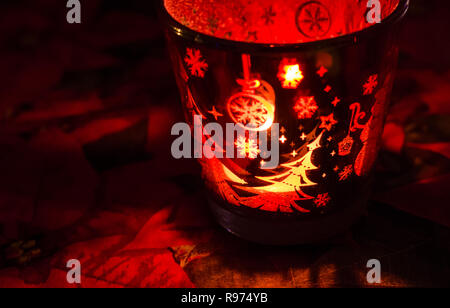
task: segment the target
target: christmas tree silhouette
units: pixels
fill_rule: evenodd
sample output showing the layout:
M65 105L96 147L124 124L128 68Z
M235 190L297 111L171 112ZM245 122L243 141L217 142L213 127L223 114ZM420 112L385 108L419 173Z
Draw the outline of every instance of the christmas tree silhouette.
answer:
M275 176L257 177L257 179L267 182L272 183L271 185L253 188L259 193L270 192L278 193L295 191L302 195L305 198L310 199L314 198L302 192L303 187L315 186L317 183L312 182L308 177L306 173L309 171L318 169L319 168L312 163L312 156L314 151L321 147L320 143L323 135L323 131L313 142L307 145L308 151L304 156L292 162L281 165L283 167L289 169L285 172Z

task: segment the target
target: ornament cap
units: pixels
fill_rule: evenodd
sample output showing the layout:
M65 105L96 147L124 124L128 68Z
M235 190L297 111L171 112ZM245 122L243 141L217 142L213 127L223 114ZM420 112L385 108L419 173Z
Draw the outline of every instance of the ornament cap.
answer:
M237 79L236 82L242 87L243 91L248 92L253 94L257 88L258 89L261 85L261 84L260 80L256 79L252 79L248 80L244 79Z

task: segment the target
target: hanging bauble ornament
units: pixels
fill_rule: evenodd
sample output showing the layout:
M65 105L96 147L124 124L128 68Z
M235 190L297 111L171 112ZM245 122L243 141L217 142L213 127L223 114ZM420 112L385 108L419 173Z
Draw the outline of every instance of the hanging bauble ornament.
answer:
M227 104L227 108L230 118L236 123L248 130L255 131L264 131L269 129L273 125L275 114L275 92L273 88L268 82L257 79L252 79L250 75L250 57L247 55L243 55L244 79L238 79L237 82L241 87L241 91L240 91L229 98Z
M339 144L339 155L342 156L346 156L350 154L353 147L354 142L353 138L349 135L347 135Z

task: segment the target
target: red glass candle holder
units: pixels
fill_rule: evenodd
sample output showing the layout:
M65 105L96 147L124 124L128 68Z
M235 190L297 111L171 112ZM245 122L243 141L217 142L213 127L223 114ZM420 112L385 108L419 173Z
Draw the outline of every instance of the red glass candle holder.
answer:
M241 151L245 158L202 158L203 176L212 210L220 224L232 233L249 240L269 244L296 244L322 240L343 231L364 213L370 190L371 174L378 151L398 56L397 28L408 7L408 0L381 0L381 23L371 24L369 16L372 12L365 1L320 1L276 0L254 1L165 0L160 3L166 25L167 40L188 123L192 125L194 115L201 116L203 124L217 122L226 130L226 123L246 125L253 124L253 131L264 132L280 140L280 161L277 168L269 170L264 167L265 161L258 156L259 150L246 139L231 139L236 152ZM280 132L273 130L274 123L279 123Z

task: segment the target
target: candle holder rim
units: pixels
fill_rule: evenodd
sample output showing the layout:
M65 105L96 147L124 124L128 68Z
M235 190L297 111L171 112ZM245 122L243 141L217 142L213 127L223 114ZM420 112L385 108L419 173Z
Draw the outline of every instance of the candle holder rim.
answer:
M358 38L365 38L370 37L374 34L384 30L388 26L392 25L401 21L408 11L410 0L399 0L399 3L395 10L387 17L382 20L381 23L377 23L366 28L340 36L301 43L296 43L274 44L266 43L246 42L234 40L229 40L202 33L192 29L182 24L173 18L171 14L166 9L164 4L165 0L158 0L158 11L161 18L166 21L171 31L176 35L193 42L204 45L226 49L237 50L243 52L277 52L281 53L286 52L295 52L322 49L328 47L353 44L358 42Z

